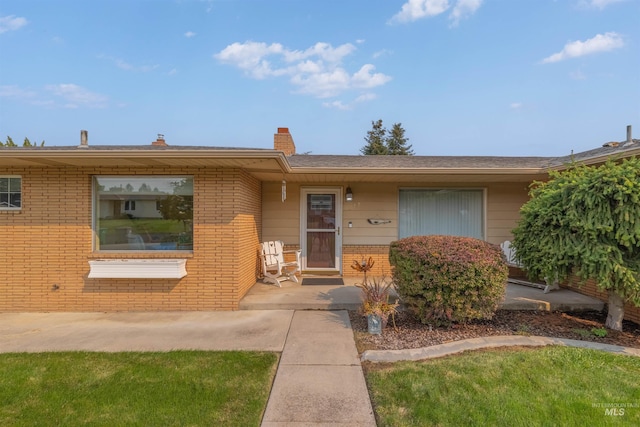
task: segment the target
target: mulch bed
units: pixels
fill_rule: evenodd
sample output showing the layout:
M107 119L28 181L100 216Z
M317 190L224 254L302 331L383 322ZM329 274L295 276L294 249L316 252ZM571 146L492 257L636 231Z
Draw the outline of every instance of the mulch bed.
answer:
M404 311L398 312L395 316L395 328L391 319L381 335L372 335L367 332L367 319L354 310L349 313L359 352L369 349L391 350L419 348L465 339L501 335L525 335L565 338L631 347L640 348L640 325L624 320L622 333L606 329L606 337L599 337L592 332L592 328L603 329L607 313L593 312L579 312L569 313L538 311L522 311L498 310L492 320L475 321L465 324L455 324L450 327L432 327L421 323Z

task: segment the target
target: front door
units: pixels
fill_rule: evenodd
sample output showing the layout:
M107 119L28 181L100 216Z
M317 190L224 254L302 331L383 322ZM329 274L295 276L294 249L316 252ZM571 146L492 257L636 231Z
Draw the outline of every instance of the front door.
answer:
M341 251L342 245L341 240L342 188L302 188L301 202L302 258L302 267L304 271L323 273L341 273Z

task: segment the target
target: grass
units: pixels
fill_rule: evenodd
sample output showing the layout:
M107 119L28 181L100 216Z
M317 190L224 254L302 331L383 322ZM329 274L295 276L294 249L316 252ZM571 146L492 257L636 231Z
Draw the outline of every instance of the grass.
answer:
M586 349L562 347L545 347L533 349L516 349L469 352L454 356L421 362L404 362L393 364L366 364L365 370L379 426L452 426L475 425L508 426L531 426L640 425L640 358L614 354ZM632 404L623 411L607 411L607 405Z
M133 232L137 234L156 233L179 233L185 231L185 227L182 221L157 218L137 218L133 219L125 218L119 219L99 219L99 227L111 230L113 229L131 227Z
M14 353L0 354L0 425L23 426L85 426L210 426L214 425L237 426L258 426L265 408L277 363L277 355L273 353L249 352L223 352L177 351L162 353L100 353L78 352L48 353Z

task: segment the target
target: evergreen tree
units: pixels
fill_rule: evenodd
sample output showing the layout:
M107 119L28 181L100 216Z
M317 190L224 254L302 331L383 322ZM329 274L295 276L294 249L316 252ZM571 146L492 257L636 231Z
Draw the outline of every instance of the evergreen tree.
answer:
M531 198L521 209L521 218L513 234L513 246L516 252L516 259L523 264L531 278L557 279L560 283L574 275L583 281L593 278L600 290L608 292L609 300L606 327L621 331L625 301L640 307L640 196L640 158L633 157L619 162L610 161L598 167L571 165L566 171L560 172L551 171L549 182L536 182L530 193Z
M404 136L405 132L400 123L395 123L392 128L386 140L387 154L392 155L413 155L414 153L411 145L407 145L408 139Z
M6 146L7 147L18 147L18 145L14 143L14 142L10 136L7 136L7 140L4 144L0 139L0 147ZM29 139L25 137L22 147L38 147L37 143L32 143ZM41 148L45 145L45 141L43 140L40 145Z
M388 154L386 143L386 136L387 130L383 127L383 123L381 119L372 122L372 129L367 132L367 136L363 139L368 143L360 150L363 155L384 155Z

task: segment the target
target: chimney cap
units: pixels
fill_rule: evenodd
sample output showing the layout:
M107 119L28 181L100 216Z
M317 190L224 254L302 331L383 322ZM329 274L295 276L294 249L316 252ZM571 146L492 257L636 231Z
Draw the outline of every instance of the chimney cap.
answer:
M167 146L168 144L167 145L164 138L164 134L159 134L161 133L157 134L157 140L152 142L151 145L154 146Z
M286 134L290 133L288 127L279 127L277 131L278 134Z

